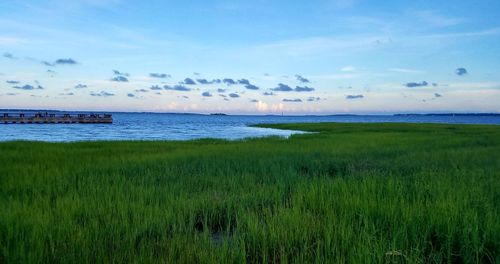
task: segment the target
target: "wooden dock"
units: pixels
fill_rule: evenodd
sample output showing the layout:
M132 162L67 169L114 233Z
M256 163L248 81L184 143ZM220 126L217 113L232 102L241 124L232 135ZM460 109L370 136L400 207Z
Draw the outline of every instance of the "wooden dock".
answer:
M93 113L89 114L70 114L40 113L31 113L30 115L23 113L5 113L0 116L0 124L89 124L104 123L109 124L113 123L113 119L111 114L97 114Z

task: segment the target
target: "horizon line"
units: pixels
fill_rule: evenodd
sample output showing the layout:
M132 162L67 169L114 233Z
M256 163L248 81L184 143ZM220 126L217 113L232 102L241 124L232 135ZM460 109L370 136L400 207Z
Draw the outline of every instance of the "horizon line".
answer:
M89 112L94 113L98 112L103 113L126 113L133 114L131 113L152 114L166 114L189 115L203 115L208 116L212 115L231 116L304 116L387 116L410 115L500 115L500 112L466 112L440 111L418 112L402 112L380 113L336 113L314 114L288 114L284 112L280 114L279 113L259 114L255 113L251 114L250 113L246 114L241 113L239 114L219 112L202 113L198 112L167 112L145 111L118 111L96 110L68 110L46 109L37 109L19 108L11 109L5 108L0 108L0 112L11 111L27 111L56 112Z

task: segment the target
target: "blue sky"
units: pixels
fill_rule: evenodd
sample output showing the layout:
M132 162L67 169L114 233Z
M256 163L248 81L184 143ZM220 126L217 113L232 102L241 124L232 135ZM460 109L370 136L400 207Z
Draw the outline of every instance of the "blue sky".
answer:
M373 1L351 0L299 1L128 1L123 0L25 1L3 0L0 6L0 108L32 108L41 109L180 112L220 112L244 114L300 114L442 112L500 112L500 1Z

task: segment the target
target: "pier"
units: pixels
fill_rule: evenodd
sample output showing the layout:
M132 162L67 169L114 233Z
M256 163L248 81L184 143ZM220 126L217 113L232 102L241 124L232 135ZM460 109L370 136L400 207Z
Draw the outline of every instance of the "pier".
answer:
M71 114L65 113L61 114L49 113L32 113L28 114L24 113L3 113L0 117L0 124L89 124L104 123L109 124L113 123L113 119L111 114L97 114L93 113L89 114Z

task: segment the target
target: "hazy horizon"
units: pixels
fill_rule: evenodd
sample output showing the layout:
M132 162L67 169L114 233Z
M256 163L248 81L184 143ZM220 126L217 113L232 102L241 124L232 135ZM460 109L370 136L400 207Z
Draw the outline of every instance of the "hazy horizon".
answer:
M258 115L276 114L293 115L434 113L500 113L500 23L497 18L500 1L426 1L404 2L394 1L326 0L303 3L284 1L193 1L186 3L171 1L150 1L146 4L127 0L21 1L6 0L0 4L0 108L19 109L54 109L66 111L89 111L215 113Z
M351 113L309 113L299 114L283 112L281 113L262 113L258 112L240 113L210 112L185 111L187 112L176 111L113 111L85 109L79 110L71 110L43 108L44 109L30 108L0 108L4 113L9 113L9 111L22 111L37 112L35 111L44 112L71 112L75 113L79 112L83 113L87 112L92 113L115 113L132 114L136 113L143 114L156 114L199 115L207 115L220 114L236 116L309 116L346 116L350 115L357 116L383 116L406 115L472 115L500 115L500 113L488 112L451 112L447 111L435 112L414 112L410 111L406 112L380 113L376 112L358 113L353 112Z

